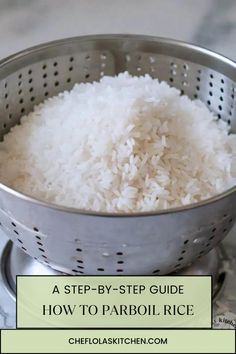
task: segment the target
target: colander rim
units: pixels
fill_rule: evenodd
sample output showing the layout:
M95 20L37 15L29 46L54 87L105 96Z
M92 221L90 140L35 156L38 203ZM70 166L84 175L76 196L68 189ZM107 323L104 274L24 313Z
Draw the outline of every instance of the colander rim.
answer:
M162 37L138 34L97 34L93 35L89 35L69 37L42 43L25 49L8 56L0 60L0 68L9 63L41 50L58 46L75 41L101 40L124 39L144 40L166 44L190 49L196 52L210 56L212 58L218 59L228 65L233 69L236 70L236 62L221 54L201 46L196 45L192 43L179 40ZM137 212L104 212L68 207L52 203L46 202L42 200L20 192L0 182L0 189L14 197L21 199L23 201L43 207L63 212L84 215L102 217L140 217L155 216L183 212L211 204L226 198L236 192L236 185L210 198L194 203L172 208L149 211Z

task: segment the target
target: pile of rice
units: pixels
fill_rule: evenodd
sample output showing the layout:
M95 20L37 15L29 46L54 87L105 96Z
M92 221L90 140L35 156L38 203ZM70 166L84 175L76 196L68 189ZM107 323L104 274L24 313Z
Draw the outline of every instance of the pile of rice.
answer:
M147 75L140 77L132 77L127 72L114 77L103 77L100 82L76 84L70 92L64 92L35 107L33 112L26 116L22 117L21 124L13 127L0 144L0 181L17 190L39 199L61 205L97 211L121 212L149 211L184 205L205 199L221 192L236 184L235 164L236 148L235 135L228 135L228 124L218 119L199 101L191 101L187 96L181 96L178 90Z

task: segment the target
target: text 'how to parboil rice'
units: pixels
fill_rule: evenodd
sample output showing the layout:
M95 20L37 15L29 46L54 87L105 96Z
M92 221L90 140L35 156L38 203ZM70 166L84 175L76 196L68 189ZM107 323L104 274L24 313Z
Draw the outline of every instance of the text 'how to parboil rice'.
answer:
M64 92L35 107L33 112L22 118L21 125L14 126L0 145L0 181L17 190L45 201L61 205L99 211L124 212L147 211L173 207L196 202L215 195L236 184L234 166L236 151L235 134L228 135L228 124L218 119L199 101L191 101L187 96L181 96L178 90L147 75L142 77L133 77L124 72L115 77L103 77L100 82L76 84L70 92Z

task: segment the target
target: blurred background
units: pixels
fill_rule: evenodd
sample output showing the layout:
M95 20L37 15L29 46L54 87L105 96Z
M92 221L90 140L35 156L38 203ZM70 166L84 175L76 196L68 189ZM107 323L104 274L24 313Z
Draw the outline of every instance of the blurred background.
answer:
M44 42L65 37L98 33L124 33L147 34L185 40L201 45L222 53L227 56L236 59L236 0L0 0L0 58L1 58L30 46Z

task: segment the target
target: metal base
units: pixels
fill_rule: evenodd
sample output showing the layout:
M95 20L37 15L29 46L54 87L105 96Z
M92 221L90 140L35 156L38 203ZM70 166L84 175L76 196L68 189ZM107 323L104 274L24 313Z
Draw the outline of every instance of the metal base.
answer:
M16 275L59 275L66 274L53 269L49 266L39 262L24 252L19 248L13 245L11 241L9 241L4 248L2 253L0 267L4 285L6 289L14 300L16 296ZM224 271L221 271L223 261L228 258L222 246L220 246L212 250L207 254L201 257L190 266L173 274L176 275L212 275L213 279L213 288L214 298L220 293L224 286L226 275Z

